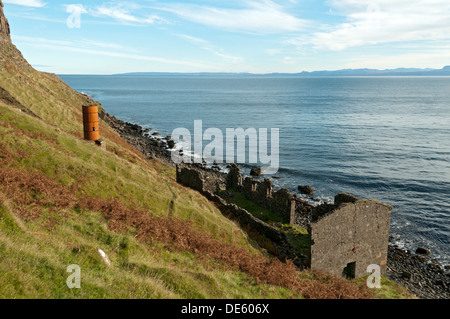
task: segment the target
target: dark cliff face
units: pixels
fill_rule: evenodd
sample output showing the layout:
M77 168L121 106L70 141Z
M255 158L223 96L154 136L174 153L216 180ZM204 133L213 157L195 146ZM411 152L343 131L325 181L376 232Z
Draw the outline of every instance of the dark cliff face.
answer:
M2 0L0 0L0 71L8 67L10 68L14 66L21 68L29 68L31 67L28 63L23 57L21 53L13 44L11 40L10 31L10 27L7 19L4 13L3 5Z
M0 1L0 40L6 40L10 41L10 30L8 21L5 16L3 10L3 6L4 6L1 0Z

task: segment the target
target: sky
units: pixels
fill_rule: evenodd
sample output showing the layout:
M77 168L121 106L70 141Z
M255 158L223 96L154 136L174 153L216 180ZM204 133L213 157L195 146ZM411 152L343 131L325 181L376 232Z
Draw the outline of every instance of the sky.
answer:
M450 64L450 0L233 0L223 1L201 0L133 0L129 1L115 0L108 1L60 0L3 0L5 13L10 23L12 40L28 61L38 70L60 74L114 74L130 72L209 72L294 73L305 71L365 68L387 69L403 67L412 68L441 68Z

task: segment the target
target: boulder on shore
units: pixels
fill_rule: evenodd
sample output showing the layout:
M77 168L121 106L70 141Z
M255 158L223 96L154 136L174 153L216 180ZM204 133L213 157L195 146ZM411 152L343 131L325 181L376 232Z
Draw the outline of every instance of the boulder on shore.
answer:
M263 175L262 172L261 168L255 168L251 170L250 173L251 176L256 176L258 177Z
M339 205L343 203L356 203L358 200L358 198L353 195L344 193L339 193L341 194L336 195L334 199L335 205Z
M173 149L175 146L175 142L173 140L169 140L167 143L167 144L169 148L169 149Z
M416 251L416 254L426 255L430 255L430 251L428 249L420 247L418 247Z
M307 185L300 185L299 187L298 185L298 190L302 193L308 195L313 195L314 193L314 191L312 187Z

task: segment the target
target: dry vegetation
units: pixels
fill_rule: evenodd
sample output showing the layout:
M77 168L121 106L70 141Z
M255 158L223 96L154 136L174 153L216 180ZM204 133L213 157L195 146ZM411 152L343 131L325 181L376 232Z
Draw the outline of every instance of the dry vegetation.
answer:
M132 227L136 232L136 239L150 245L154 242L162 242L169 248L189 251L201 257L206 257L221 261L230 269L239 270L256 279L258 283L262 283L285 287L291 289L305 298L330 298L334 299L349 298L367 298L371 296L367 290L345 280L333 278L317 273L313 273L313 279L305 279L291 262L283 263L277 259L268 257L261 254L253 255L243 248L238 248L210 237L207 233L193 229L190 222L180 221L175 218L154 216L148 212L131 209L118 200L109 201L88 196L78 199L73 189L69 189L38 172L27 172L4 166L0 170L0 183L2 192L13 202L18 215L27 220L43 217L42 211L50 209L57 214L62 211L77 209L88 210L101 212L109 222L109 226L113 231L125 233ZM50 228L55 227L50 218Z

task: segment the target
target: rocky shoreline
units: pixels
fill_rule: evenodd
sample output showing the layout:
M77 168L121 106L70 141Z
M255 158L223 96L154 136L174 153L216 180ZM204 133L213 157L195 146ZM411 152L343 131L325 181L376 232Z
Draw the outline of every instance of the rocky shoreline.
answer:
M401 249L393 244L389 244L387 271L386 277L409 290L419 298L426 299L450 299L450 266L441 266L437 260L429 258L427 249L417 250L416 253ZM136 124L125 122L107 113L101 112L100 117L107 123L124 139L149 159L156 158L172 166L175 166L171 159L171 149L175 146L170 136L162 137L157 132L149 133L153 130L143 128ZM212 167L211 172L217 173L219 167Z
M110 115L109 113L101 112L98 116L107 123L112 128L129 144L135 148L144 155L147 159L157 158L167 164L174 166L176 165L172 162L169 148L174 146L173 142L169 136L162 138L158 132L154 132L150 135L151 129L144 129L139 125L123 121L114 116Z
M450 279L449 266L444 267L435 259L431 259L426 255L412 252L398 248L394 245L390 245L388 251L387 278L406 288L418 297L424 299L450 299Z

